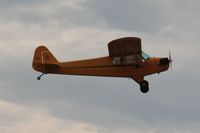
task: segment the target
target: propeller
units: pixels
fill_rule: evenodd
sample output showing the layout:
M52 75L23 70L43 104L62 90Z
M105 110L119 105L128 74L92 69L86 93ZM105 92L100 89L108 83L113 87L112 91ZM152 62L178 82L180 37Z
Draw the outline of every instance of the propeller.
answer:
M173 62L171 54L171 50L169 50L169 64L172 71L172 62Z

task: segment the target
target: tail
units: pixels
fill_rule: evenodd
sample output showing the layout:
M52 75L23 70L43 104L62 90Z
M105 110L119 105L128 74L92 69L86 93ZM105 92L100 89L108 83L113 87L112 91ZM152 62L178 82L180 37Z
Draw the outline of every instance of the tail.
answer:
M40 46L36 48L34 55L32 66L34 70L44 73L47 73L48 68L52 68L59 67L59 62L57 60L49 50L44 46Z

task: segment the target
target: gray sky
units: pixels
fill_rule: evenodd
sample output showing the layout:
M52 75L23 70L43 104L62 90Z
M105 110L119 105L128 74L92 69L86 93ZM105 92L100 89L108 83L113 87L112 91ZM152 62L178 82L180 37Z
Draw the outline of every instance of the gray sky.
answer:
M194 0L151 0L147 1L143 0L69 0L65 1L61 0L54 1L54 0L12 0L8 1L0 1L0 50L1 56L0 75L0 133L36 133L64 133L68 132L73 133L170 133L186 133L191 132L198 133L200 129L200 107L198 103L200 100L199 80L200 72L199 54L200 46L200 14L200 1ZM40 74L32 70L31 64L35 48L40 45L46 45L60 61L90 58L108 55L107 43L114 39L127 36L134 36L142 38L143 50L153 56L167 57L170 48L173 58L173 70L163 73L146 77L150 84L150 92L147 94L141 94L139 87L134 81L123 78L111 78L50 75L44 76L40 82L35 79Z

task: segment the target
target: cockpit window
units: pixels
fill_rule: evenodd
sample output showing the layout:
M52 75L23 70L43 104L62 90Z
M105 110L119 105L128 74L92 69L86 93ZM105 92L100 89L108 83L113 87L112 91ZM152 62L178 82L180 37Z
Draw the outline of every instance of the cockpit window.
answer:
M147 59L151 58L149 55L144 52L142 52L142 56L144 60L149 60Z

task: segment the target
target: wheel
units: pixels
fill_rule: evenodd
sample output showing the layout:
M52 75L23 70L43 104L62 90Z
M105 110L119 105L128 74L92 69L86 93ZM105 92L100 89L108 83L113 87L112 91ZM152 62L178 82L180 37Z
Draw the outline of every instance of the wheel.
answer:
M37 80L40 80L41 78L42 77L37 77Z
M37 80L40 80L42 76L46 74L47 73L43 73L37 77Z
M140 89L142 93L147 93L149 90L149 85L148 81L145 80L141 82L140 85Z

